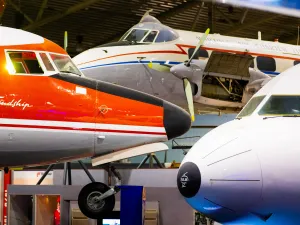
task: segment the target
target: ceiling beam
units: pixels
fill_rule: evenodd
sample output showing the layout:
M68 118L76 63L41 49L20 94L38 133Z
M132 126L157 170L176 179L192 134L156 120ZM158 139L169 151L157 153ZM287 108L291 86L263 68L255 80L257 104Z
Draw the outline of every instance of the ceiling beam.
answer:
M0 25L2 25L2 20L4 13L4 12L6 8L7 4L5 0L1 0L0 3L1 4L3 5L0 5L0 9L2 9L2 11L0 13Z
M46 18L35 22L29 25L24 27L23 29L28 31L32 31L36 29L41 26L43 26L49 23L53 22L66 16L88 7L89 6L95 3L101 1L99 0L86 0L70 7L66 10L65 11L52 16Z
M283 43L293 44L297 45L296 44L298 45L300 43L296 43L300 41L300 35L299 31L300 31L298 26L297 31L298 34L296 34L286 37L282 39L279 38L279 41ZM298 41L298 37L299 35L299 39Z
M221 14L224 19L232 26L236 25L235 24L230 18L227 18L229 17L224 14L226 13L223 13L216 5L215 7L216 11Z
M24 16L24 17L29 23L33 23L33 20L22 11L19 6L18 6L11 0L7 0L8 3L16 10Z
M207 14L208 18L208 28L210 28L210 32L213 33L214 33L215 29L214 31L215 25L215 5L213 3L209 3L208 6L208 16Z
M191 31L194 31L195 29L200 16L203 8L204 6L204 2L202 2L202 3L199 7L197 14L195 17L194 21L191 28Z
M161 21L169 18L181 13L184 13L185 11L190 9L194 7L198 7L201 6L202 2L201 1L193 0L189 0L185 2L166 11L154 17L158 18L157 19Z
M245 9L239 22L241 24L243 24L247 14L249 10L248 8L246 9Z
M182 13L191 8L196 7L202 4L202 2L200 1L193 0L189 0L185 2L160 14L155 16L157 19L161 21L176 15ZM119 32L107 39L96 44L95 46L110 42L117 39L125 33L129 28L130 27L125 27L127 28ZM138 21L137 22L138 24Z
M298 38L296 35L292 36L279 40L281 39L278 40L283 43L292 44L296 45L297 43Z
M41 19L45 8L46 8L48 1L49 0L43 0L42 4L38 13L35 21L37 21Z
M223 32L223 35L228 35L232 33L236 32L240 30L249 28L268 21L276 18L280 16L278 15L273 15L269 16L264 18L264 19L253 21L239 25L233 27L233 28L226 30L228 31Z

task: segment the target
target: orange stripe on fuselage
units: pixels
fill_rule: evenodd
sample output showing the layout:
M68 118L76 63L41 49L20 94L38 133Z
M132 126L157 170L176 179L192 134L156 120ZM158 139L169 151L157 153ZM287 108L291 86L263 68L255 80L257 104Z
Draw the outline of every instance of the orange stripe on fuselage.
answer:
M4 96L0 101L0 109L2 118L16 119L39 120L44 120L93 123L123 125L163 127L163 115L164 111L162 107L118 96L99 91L50 77L42 76L38 76L6 75L2 74L0 78L1 87L0 90L0 96ZM82 94L76 93L76 87L86 88L86 94ZM105 113L100 113L100 108L104 106L110 109ZM29 104L23 109L23 104ZM11 107L15 103L19 105Z
M110 56L96 59L85 62L78 64L78 66L81 65L97 61L122 56L140 54L185 54L187 55L186 51L183 48L183 47L188 48L195 48L196 46L180 44L174 44L182 51L170 50L148 51L138 52L127 53ZM298 58L286 56L273 55L269 54L263 54L254 52L250 52L233 50L224 49L216 48L205 47L201 47L201 49L209 50L214 51L224 52L240 54L247 55L262 56L276 58L292 60L300 60L300 55L299 58Z
M32 75L10 75L5 68L6 63L4 49L45 51L63 54L67 54L65 50L56 44L44 38L44 43L40 43L24 45L18 45L0 46L0 78L0 118L36 120L68 121L73 122L99 123L123 125L163 127L163 115L164 111L162 107L115 95L106 93L65 81L46 76ZM106 114L101 113L99 109L102 105L111 109ZM86 89L86 94L76 93L76 87L81 87Z

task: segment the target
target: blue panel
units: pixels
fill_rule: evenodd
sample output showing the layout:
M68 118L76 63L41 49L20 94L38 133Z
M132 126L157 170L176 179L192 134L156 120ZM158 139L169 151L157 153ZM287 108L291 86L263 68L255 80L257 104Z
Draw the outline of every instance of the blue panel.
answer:
M121 189L120 200L120 213L121 225L141 225L143 224L142 211L143 207L142 196L143 190L143 186L133 186L123 185L118 187L122 188Z
M270 12L282 14L290 16L300 17L299 10L300 12L300 1L298 0L217 0L218 2L227 4L231 4L236 6L254 8L259 10L270 11Z
M244 2L253 4L259 6L266 6L279 7L293 9L300 9L300 1L296 0L270 0L266 1L258 0L240 0L236 2L244 3L242 2ZM230 2L229 0L228 2Z

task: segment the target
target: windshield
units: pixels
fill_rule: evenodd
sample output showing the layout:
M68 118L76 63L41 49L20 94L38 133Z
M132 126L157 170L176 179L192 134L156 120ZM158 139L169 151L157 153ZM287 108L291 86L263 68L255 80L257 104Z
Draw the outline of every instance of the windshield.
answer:
M50 53L51 58L60 72L71 73L76 74L81 76L82 75L78 68L77 68L68 55L61 55Z
M241 118L246 116L250 116L255 110L257 107L262 101L265 97L266 96L258 96L253 98L245 105L245 106L238 115L237 118Z
M260 115L299 115L300 117L300 96L276 96L274 95L269 98L265 104L258 113Z
M132 29L130 33L122 40L124 40L132 42L138 42L142 41L143 38L148 34L149 30L147 29L148 30L142 29Z

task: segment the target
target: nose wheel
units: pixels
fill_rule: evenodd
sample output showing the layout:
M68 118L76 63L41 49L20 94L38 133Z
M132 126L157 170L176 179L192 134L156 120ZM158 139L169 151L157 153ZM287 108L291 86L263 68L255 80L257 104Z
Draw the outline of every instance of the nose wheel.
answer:
M108 186L100 182L92 182L83 187L80 192L78 198L78 204L81 211L84 215L92 219L96 219L100 218L114 209L115 203L115 195L114 195L118 190L115 188L111 188Z

